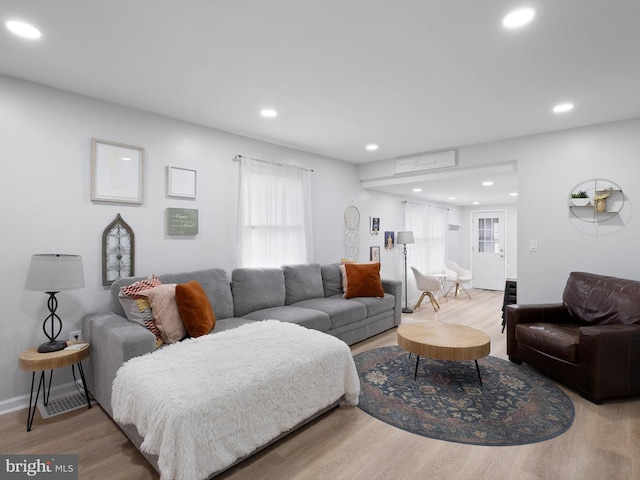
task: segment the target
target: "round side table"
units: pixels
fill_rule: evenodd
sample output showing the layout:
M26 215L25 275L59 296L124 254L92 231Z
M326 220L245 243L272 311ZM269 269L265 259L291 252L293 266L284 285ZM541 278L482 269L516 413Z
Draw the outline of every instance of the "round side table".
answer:
M43 405L48 405L52 377L54 369L71 366L75 376L74 368L77 365L83 383L85 396L87 401L88 408L91 408L90 398L82 366L81 361L89 357L90 351L90 347L88 343L75 341L67 341L68 346L67 349L48 353L39 353L36 347L30 349L22 352L19 356L18 364L19 368L23 370L32 371L32 377L29 407L27 422L27 431L31 431L37 403L41 388L43 391ZM40 372L40 378L34 402L33 398L33 393L35 382L35 376L38 371ZM45 371L50 370L49 377L48 388L45 379ZM78 348L73 346L75 345L82 345Z

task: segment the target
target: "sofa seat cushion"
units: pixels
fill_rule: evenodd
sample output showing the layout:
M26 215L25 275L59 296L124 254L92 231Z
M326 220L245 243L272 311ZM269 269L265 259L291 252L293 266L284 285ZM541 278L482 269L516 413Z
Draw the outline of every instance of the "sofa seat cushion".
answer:
M393 295L385 293L383 297L355 297L350 299L350 300L361 303L366 307L368 317L393 310L395 305L395 298Z
M254 320L243 318L230 317L223 319L217 319L216 321L215 328L209 334L214 334L233 329L243 325L256 322Z
M336 297L329 298L309 299L297 303L293 306L315 310L326 313L330 319L330 328L333 329L361 320L367 317L367 308L363 303Z
M260 320L274 319L288 323L294 323L308 328L325 332L331 327L329 315L321 311L313 310L291 306L284 306L282 307L272 307L259 310L250 313L244 316L243 319Z
M557 358L573 363L578 363L579 325L565 324L534 323L516 325L516 340L537 350Z

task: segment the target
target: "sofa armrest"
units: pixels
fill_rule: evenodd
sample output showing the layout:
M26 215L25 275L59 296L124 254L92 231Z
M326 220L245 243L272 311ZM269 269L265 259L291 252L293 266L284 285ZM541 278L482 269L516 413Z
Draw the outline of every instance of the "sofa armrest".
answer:
M384 292L395 296L394 315L394 323L396 326L400 325L401 320L402 298L402 282L397 280L381 279L382 284Z
M142 326L117 314L110 312L106 313L96 313L86 315L83 320L83 339L91 343L91 353L87 363L88 368L86 378L91 392L96 400L107 413L112 416L111 400L112 384L118 370L124 362L132 358L154 351L156 340L154 335Z
M640 325L616 325L581 326L580 331L578 356L581 367L581 373L582 389L588 399L599 404L603 398L615 396L630 395L640 393Z
M561 303L555 303L553 304L538 304L526 305L518 304L506 306L507 342L507 353L510 359L519 363L519 359L517 351L517 342L515 334L517 324L528 323L570 323L572 320L566 307Z

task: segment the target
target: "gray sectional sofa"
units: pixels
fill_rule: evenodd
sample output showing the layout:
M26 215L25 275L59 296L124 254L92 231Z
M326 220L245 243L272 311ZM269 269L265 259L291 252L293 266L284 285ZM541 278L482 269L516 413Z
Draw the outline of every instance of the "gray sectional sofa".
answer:
M162 283L185 283L196 279L202 286L216 315L216 324L211 334L230 329L247 323L269 319L291 322L338 337L350 345L399 325L401 318L401 281L381 279L385 297L359 297L348 299L343 298L342 278L338 264L322 265L312 263L299 265L287 265L280 268L238 268L233 271L230 280L224 270L216 268L185 273L158 275ZM111 311L85 315L83 323L83 339L91 343L91 354L86 366L89 389L98 402L109 415L113 415L111 404L112 383L120 366L129 359L154 351L156 337L140 324L128 321L117 297L121 287L133 283L145 277L132 277L115 281L111 287Z

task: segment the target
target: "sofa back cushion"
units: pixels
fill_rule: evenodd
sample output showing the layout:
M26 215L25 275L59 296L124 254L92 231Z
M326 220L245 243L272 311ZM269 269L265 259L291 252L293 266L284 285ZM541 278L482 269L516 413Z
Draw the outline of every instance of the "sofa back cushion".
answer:
M234 304L231 292L231 285L225 270L218 268L174 274L157 275L162 283L171 283L182 284L195 280L199 282L205 292L217 319L234 317ZM116 313L122 316L126 316L124 311L118 299L118 295L121 287L126 285L130 285L147 277L130 277L117 280L111 286L111 310Z
M344 295L342 274L340 270L340 263L334 263L321 266L321 271L324 294L325 297L329 297L337 295Z
M284 276L286 295L285 304L290 305L308 299L324 297L324 293L321 269L320 265L316 263L307 263L309 264L286 265L282 267Z
M581 272L571 272L563 294L563 302L573 318L585 324L594 325L623 324L640 324L640 281L630 280Z
M254 311L272 307L284 306L286 297L284 274L282 268L257 268L241 267L232 271L232 287L235 316L240 317Z

